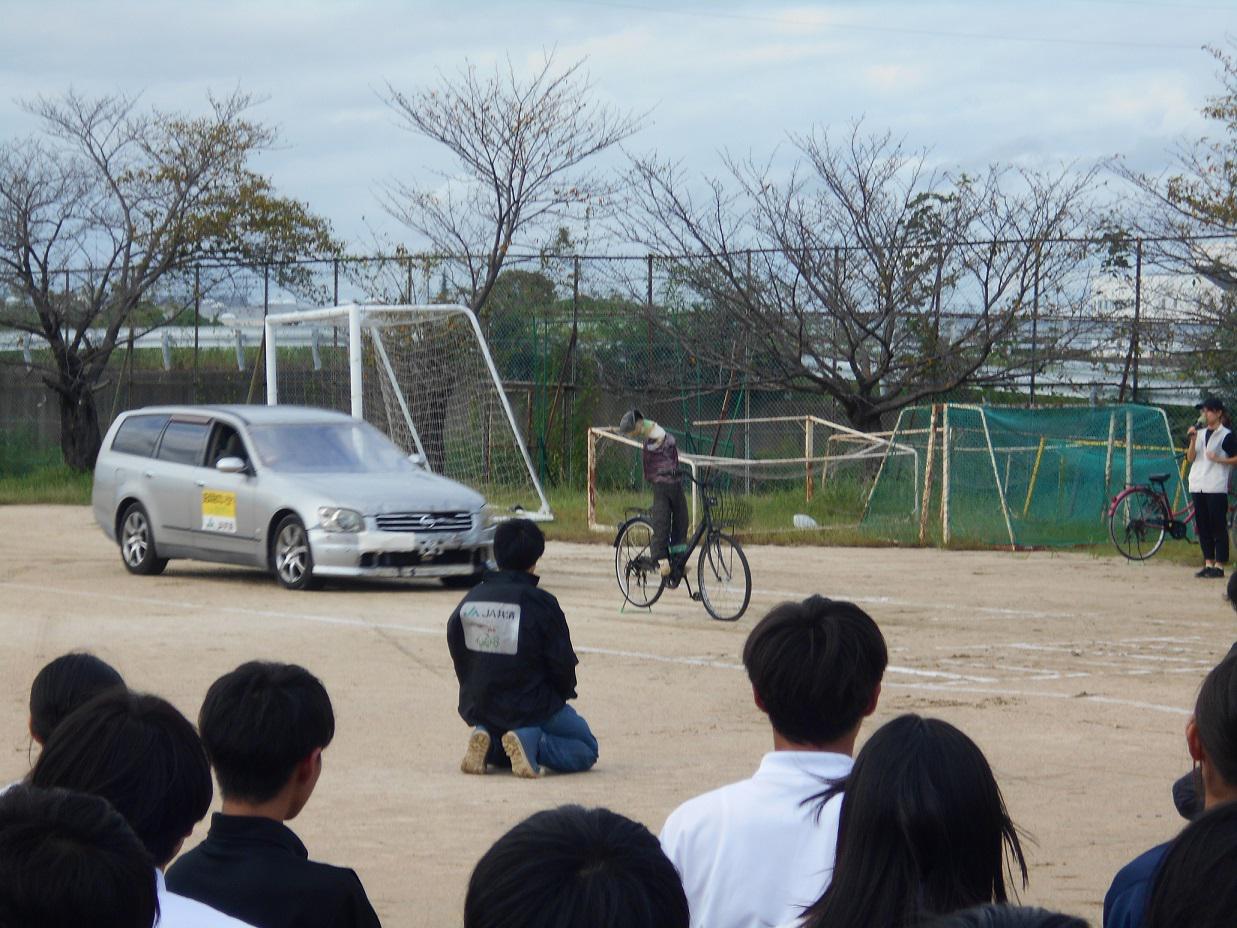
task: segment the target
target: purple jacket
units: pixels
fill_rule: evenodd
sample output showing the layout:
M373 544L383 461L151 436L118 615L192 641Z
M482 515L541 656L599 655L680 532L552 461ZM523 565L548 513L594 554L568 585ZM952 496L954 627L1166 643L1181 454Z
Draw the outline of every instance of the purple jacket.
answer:
M657 484L667 484L678 483L680 479L677 473L679 462L676 440L668 432L656 447L650 439L644 442L642 456L644 477L647 482Z

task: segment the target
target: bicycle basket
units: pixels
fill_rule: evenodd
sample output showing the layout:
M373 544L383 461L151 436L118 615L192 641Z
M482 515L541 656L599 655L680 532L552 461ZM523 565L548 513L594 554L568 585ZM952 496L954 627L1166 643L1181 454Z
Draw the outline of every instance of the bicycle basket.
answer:
M704 504L715 527L736 530L746 527L751 522L752 508L748 500L734 493L730 489L714 485L709 487L702 493Z

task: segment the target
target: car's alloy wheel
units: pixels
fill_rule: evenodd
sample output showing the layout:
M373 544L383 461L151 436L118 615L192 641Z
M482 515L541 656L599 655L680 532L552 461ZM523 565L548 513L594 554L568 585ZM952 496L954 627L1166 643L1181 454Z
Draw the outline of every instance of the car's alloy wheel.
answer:
M140 504L134 503L124 514L120 536L120 546L123 562L131 573L148 575L160 573L166 567L167 560L156 556L153 532L148 515Z
M295 516L289 516L281 521L277 530L273 553L274 569L279 582L288 589L297 590L305 589L310 586L312 578L312 556L306 531L300 519Z

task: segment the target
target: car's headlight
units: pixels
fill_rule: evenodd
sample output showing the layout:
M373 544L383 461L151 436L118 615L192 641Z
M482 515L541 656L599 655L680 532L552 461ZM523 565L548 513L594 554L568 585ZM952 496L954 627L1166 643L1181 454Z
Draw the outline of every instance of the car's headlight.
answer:
M363 516L357 511L345 508L327 507L321 507L318 511L320 525L326 532L343 532L356 533L364 530L365 525Z
M478 513L478 527L482 529L487 529L496 524L499 520L497 511L487 503L481 507Z

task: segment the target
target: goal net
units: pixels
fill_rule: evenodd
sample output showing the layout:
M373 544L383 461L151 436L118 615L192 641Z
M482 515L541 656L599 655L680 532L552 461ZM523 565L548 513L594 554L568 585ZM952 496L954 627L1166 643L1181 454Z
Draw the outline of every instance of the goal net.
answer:
M478 490L499 511L548 521L552 514L475 316L466 307L455 305L399 306L353 304L325 309L272 315L266 319L267 402L317 406L345 411L378 427L409 454L419 454L430 469Z
M1159 408L1134 405L1029 409L953 404L903 409L893 433L893 442L916 449L924 465L915 473L903 460L891 459L882 466L863 519L863 529L873 535L904 542L1022 546L1062 546L1107 542L1107 508L1112 496L1129 483L1140 483L1156 472L1173 475L1167 488L1176 506L1183 505L1183 488L1166 416Z
M916 457L911 448L890 447L889 438L863 433L812 415L750 419L706 420L692 422L687 430L668 429L677 440L681 464L700 478L707 477L719 486L735 520L729 529L768 540L806 531L854 529L858 524L881 461L889 458ZM610 428L592 428L588 438L588 520L591 531L610 532L631 515L648 509L652 492L643 479L641 443ZM693 528L701 516L701 501L694 485L687 487Z

